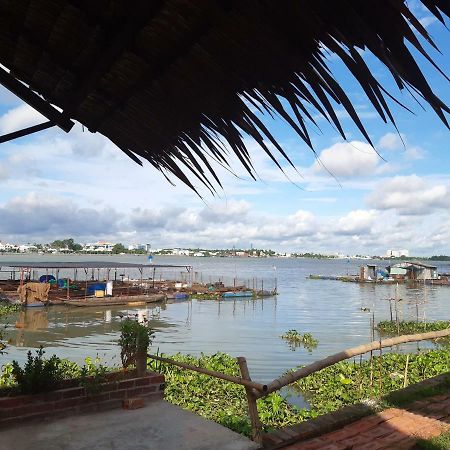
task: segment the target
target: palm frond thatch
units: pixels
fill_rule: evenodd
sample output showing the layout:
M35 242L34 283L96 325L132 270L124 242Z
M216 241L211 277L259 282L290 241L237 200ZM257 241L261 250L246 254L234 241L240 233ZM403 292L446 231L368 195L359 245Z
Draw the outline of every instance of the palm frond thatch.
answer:
M318 114L326 118L345 137L344 130L335 112L336 104L344 108L367 141L371 140L350 98L330 70L327 52L331 52L341 59L383 121L396 124L388 103L396 100L375 77L359 51L368 50L388 69L400 90L406 89L430 105L446 126L449 109L433 92L410 49L414 49L434 64L419 40L418 35L435 46L428 33L405 2L401 0L186 0L105 0L96 2L52 0L0 0L0 63L47 100L63 109L65 114L107 137L138 163L144 158L165 174L174 175L194 189L195 177L212 190L220 183L211 164L212 159L226 165L229 160L228 148L232 151L250 174L254 174L251 159L244 141L244 135L250 135L281 169L281 159L292 161L255 112L281 116L314 152L308 129ZM442 24L450 14L450 2L446 0L420 0Z

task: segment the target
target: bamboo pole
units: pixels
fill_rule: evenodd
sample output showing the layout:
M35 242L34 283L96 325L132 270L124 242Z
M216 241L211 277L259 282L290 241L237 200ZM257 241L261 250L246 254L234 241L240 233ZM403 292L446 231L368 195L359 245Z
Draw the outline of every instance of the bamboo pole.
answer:
M292 372L290 372L276 379L269 384L263 394L258 393L258 396L267 395L283 387L309 375L320 370L357 355L363 354L380 348L391 347L400 344L450 336L450 328L439 331L416 334L400 336L379 341L375 341L345 350L318 361Z
M253 389L246 386L245 387L247 398L247 402L249 414L251 422L252 432L252 440L257 443L262 444L262 428L259 416L256 402L257 398L254 393ZM251 381L246 360L244 357L238 357L237 359L241 372L242 378L246 380Z
M259 393L264 393L267 389L267 385L264 385L238 377L233 376L210 370L203 368L198 367L185 363L179 362L166 358L159 356L149 354L148 357L156 360L174 365L185 369L194 371L198 372L228 381L248 387L254 389Z
M408 383L407 382L408 369L409 359L409 354L407 354L406 364L405 366L404 377L403 388L405 388L406 387Z

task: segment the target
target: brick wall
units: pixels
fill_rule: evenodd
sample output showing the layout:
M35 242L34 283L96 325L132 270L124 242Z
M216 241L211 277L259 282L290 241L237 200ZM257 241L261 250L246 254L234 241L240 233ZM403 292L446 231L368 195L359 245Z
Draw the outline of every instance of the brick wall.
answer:
M68 380L66 388L41 394L0 397L0 428L16 423L22 423L26 420L58 416L65 416L77 413L101 411L122 407L123 400L138 397L150 400L163 398L164 387L164 375L148 372L144 377L137 377L133 372L126 374L119 372L106 374L106 381L98 386L95 393L90 392L83 387L79 387L80 380Z

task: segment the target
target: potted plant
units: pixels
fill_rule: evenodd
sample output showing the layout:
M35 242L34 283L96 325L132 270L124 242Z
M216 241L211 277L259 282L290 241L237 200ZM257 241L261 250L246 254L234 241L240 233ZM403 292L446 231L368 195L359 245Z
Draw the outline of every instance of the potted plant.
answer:
M149 322L145 319L142 323L133 318L127 317L121 322L121 335L119 340L119 344L121 347L121 359L123 367L127 369L130 365L134 365L138 376L144 375L146 371L147 359L147 353L148 349L151 344L154 331L150 326Z

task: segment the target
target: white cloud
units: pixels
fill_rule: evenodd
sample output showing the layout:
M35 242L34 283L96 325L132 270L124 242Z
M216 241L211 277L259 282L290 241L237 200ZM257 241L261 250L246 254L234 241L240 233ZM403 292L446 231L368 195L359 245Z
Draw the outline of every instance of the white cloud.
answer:
M407 160L411 161L416 160L420 160L425 158L426 152L421 148L417 146L413 146L415 147L411 147L407 148L404 154L404 158Z
M381 137L378 143L378 147L382 150L398 150L404 148L404 142L406 141L406 137L402 134L400 135L396 133L389 132Z
M0 134L5 134L47 121L47 119L27 104L23 104L10 110L4 114L0 118Z
M371 233L374 224L377 218L377 214L376 211L370 210L355 210L340 218L337 222L335 230L336 234L347 235L353 235L360 234Z
M374 150L369 144L359 141L350 141L352 142L337 143L328 148L322 150L319 156L320 161L335 177L354 177L374 174L381 160ZM314 173L325 173L324 168L316 161L312 167Z
M394 210L400 215L427 215L439 209L445 209L450 207L450 189L448 185L442 184L431 185L425 179L415 175L409 176L398 176L382 182L367 199L368 204L374 208L381 210Z

